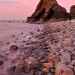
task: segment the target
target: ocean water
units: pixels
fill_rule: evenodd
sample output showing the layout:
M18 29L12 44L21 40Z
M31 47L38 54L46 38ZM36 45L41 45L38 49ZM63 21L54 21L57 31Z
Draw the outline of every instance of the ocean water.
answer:
M18 62L17 62L14 64L10 62L15 59L18 55L22 55L24 53L17 51L19 52L11 53L10 54L9 49L11 45L15 45L20 46L24 45L23 41L25 41L29 40L30 37L33 41L37 39L34 39L32 35L31 34L31 33L38 34L40 33L36 31L39 29L41 30L43 26L42 24L31 24L22 22L18 23L20 22L16 23L2 22L4 23L0 22L0 57L1 55L0 60L3 60L4 61L4 65L2 66L0 66L0 75L4 74L2 75L9 75L7 73L7 69L14 65L18 65Z

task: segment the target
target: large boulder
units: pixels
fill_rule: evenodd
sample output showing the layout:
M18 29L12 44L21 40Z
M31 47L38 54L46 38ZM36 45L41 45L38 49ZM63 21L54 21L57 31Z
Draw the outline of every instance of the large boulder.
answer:
M68 14L65 8L64 8L59 5L58 4L56 0L40 0L39 4L38 4L36 9L34 13L33 12L32 16L27 18L27 22L31 22L42 21L49 21L53 19L55 20L53 21L57 21L57 19L60 20L66 20L68 15Z
M75 19L75 5L73 5L72 7L71 5L70 12L72 19Z
M25 59L24 64L25 72L27 72L27 73L31 71L32 69L36 69L38 66L38 61L33 57L27 57L29 58Z
M55 73L55 75L74 75L74 74L73 70L66 65L64 64L57 64L55 68L56 68Z
M19 46L13 45L11 45L9 49L10 53L11 52L17 51L18 47Z

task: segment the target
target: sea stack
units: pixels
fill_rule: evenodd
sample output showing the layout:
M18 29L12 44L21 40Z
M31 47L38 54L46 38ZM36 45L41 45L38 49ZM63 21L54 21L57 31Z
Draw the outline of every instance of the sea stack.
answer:
M69 16L69 15L64 7L60 6L57 2L56 0L40 0L39 4L38 4L36 9L35 12L31 15L32 16L27 18L27 22L33 23L31 22L38 22L36 21L41 22L51 21L49 22L58 21L67 20Z
M75 5L73 5L72 7L71 5L70 12L72 19L75 19Z

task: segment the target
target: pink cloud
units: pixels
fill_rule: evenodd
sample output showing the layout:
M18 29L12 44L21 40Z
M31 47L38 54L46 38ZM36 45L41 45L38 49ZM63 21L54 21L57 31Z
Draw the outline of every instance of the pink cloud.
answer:
M37 5L39 1L40 0L0 0L0 19L26 19L27 16L29 16L34 12ZM57 0L59 4L67 9L68 12L70 8L70 6L75 4L75 0Z

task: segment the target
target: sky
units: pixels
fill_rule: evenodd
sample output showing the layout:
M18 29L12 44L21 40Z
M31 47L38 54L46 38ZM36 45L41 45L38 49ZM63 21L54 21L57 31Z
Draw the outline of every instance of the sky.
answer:
M34 12L37 5L39 1L40 0L0 0L0 20L24 20ZM75 0L57 0L58 4L66 8L67 11L69 12L71 6L74 5L75 5Z

